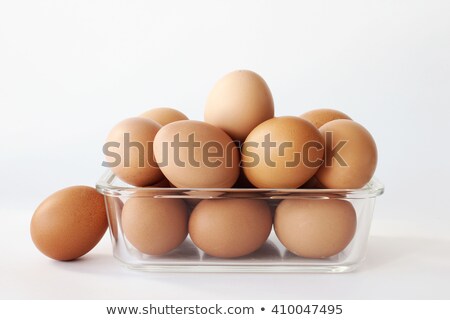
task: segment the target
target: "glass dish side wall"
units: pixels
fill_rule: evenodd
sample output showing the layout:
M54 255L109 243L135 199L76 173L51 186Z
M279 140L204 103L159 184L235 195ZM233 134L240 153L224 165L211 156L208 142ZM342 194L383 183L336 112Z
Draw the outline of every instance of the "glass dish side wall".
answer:
M199 200L206 198L212 199L223 196L216 193L201 197L189 196L177 194L166 194L160 191L156 191L149 194L140 194L105 196L114 256L128 267L149 271L210 272L322 272L342 272L354 270L363 260L365 255L375 201L375 197L359 198L354 199L348 198L344 201L350 201L355 209L357 220L356 232L350 244L340 253L329 258L321 259L308 259L299 257L286 250L277 238L273 229L269 238L261 248L252 254L240 258L224 259L212 257L204 253L193 244L189 237L177 248L163 256L149 256L138 251L125 237L122 228L121 220L123 204L131 197L180 198ZM264 198L274 210L283 199L294 197L293 194L286 194L271 198ZM260 194L237 193L241 196L260 199ZM321 201L325 201L329 197L316 195L307 197ZM238 194L227 195L232 198Z
M354 270L364 259L376 197L384 193L384 187L375 177L364 188L358 189L188 189L166 188L138 188L127 185L119 180L108 170L100 179L97 184L97 190L105 196L107 210L114 256L128 267L149 271L200 272L341 272ZM192 211L194 204L204 199L242 198L253 199L258 199L266 201L274 212L279 203L285 199L312 199L326 201L330 199L338 199L348 201L354 206L357 221L355 234L352 240L344 250L332 257L321 259L308 259L297 256L285 249L278 239L273 229L266 243L258 250L249 255L240 258L226 259L214 258L204 253L195 246L189 237L177 248L162 256L149 256L138 251L126 238L123 232L121 220L123 205L129 199L135 197L181 199L189 204Z

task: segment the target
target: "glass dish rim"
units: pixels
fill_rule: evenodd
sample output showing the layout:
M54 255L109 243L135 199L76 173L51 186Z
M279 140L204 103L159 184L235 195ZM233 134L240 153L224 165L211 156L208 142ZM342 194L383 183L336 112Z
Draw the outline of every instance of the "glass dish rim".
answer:
M384 194L384 185L374 176L363 188L357 189L288 189L266 188L193 188L151 187L120 186L115 184L116 178L115 174L109 169L100 177L97 183L96 188L98 192L106 196L121 197L119 196L160 197L194 198L201 199L228 198L233 198L233 195L239 195L240 198L243 195L264 197L270 199L280 198L290 196L302 198L311 198L356 199L373 198Z

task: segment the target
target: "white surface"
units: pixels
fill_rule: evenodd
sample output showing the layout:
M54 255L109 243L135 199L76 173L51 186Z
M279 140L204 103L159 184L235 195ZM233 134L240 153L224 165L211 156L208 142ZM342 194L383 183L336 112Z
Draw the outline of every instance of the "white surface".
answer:
M63 1L0 1L0 210L2 225L0 241L2 251L0 297L61 298L70 297L171 298L202 297L295 298L366 297L389 298L449 298L450 213L447 188L450 177L448 139L450 87L450 1L419 1L115 1L91 0ZM101 147L108 130L118 121L159 105L177 106L191 118L200 119L208 90L221 75L237 68L256 70L266 79L273 93L278 115L295 115L317 107L337 107L367 127L377 141L380 156L377 176L386 184L386 191L377 204L368 260L360 272L347 275L226 275L142 274L125 270L114 264L107 240L84 259L68 264L53 262L40 255L29 240L28 223L35 208L42 199L60 188L77 184L93 185L103 171Z
M141 272L128 269L114 260L111 253L111 246L108 236L104 238L100 245L84 258L74 262L56 262L42 256L32 245L28 233L28 220L24 215L17 218L7 218L6 223L11 227L4 230L7 241L0 244L0 251L5 258L0 265L0 298L45 299L450 299L450 236L448 232L449 218L433 226L418 222L390 221L375 220L367 258L363 266L356 272L345 274L284 274L152 273Z

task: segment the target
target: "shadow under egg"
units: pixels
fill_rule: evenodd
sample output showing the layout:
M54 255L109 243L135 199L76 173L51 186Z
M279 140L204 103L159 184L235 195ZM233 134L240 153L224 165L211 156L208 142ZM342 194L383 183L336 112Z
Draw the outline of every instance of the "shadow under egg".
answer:
M345 250L345 249L337 254L329 257L317 258L309 258L300 256L286 249L282 255L283 260L286 261L293 262L306 263L304 262L312 263L315 261L321 263L328 262L332 263L336 263L344 260Z
M163 255L157 255L153 256L153 255L142 254L142 258L146 260L164 260L168 259L172 260L189 261L200 261L200 253L199 249L195 246L189 238L186 238L181 245L169 252Z
M202 261L214 262L215 261L219 262L223 262L227 260L231 260L231 263L238 262L253 261L255 260L268 262L273 259L274 260L280 260L281 254L278 248L271 240L267 240L261 247L252 253L244 256L233 258L222 258L216 257L203 253Z

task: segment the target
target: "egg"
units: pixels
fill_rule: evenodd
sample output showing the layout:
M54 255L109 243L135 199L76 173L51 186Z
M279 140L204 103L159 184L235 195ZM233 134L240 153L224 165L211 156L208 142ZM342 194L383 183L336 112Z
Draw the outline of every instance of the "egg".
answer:
M151 185L161 181L164 177L154 159L153 152L153 139L161 126L153 120L136 117L126 119L117 124L110 132L104 147L105 158L105 162L111 169L113 173L123 181L131 185L141 187Z
M175 109L166 107L160 107L158 108L154 108L147 111L141 114L140 117L146 118L154 121L163 126L170 123L177 121L184 120L188 120L187 116L181 112Z
M73 186L58 191L52 194L41 203L35 211L31 221L30 230L32 240L37 248L45 255L56 260L66 261L76 259L84 255L94 248L103 236L107 228L107 219L104 198L93 188L85 186Z
M134 197L127 200L124 205L121 219L123 232L127 240L138 250L143 253L150 255L163 255L178 247L183 242L187 235L188 231L188 210L186 204L180 199L140 197Z
M161 128L154 138L154 151L155 157L162 171L168 180L175 186L179 188L229 188L235 183L239 175L239 152L237 147L228 135L222 130L204 122L191 120L184 120L171 123Z
M310 123L298 117L285 116L285 117L272 118L266 121L254 128L245 141L242 147L242 160L241 164L244 172L250 183L259 188L297 188L310 179L316 172L322 163L324 151L324 144L322 136L316 128Z
M299 117L310 122L311 123L318 129L326 123L327 123L334 120L341 119L345 119L352 120L349 116L342 112L337 110L323 108L325 109L318 109L312 110L301 115Z
M299 256L307 258L326 258L337 254L345 249L351 241L355 233L357 223L355 210L351 203L345 200L327 199L286 199L279 204L276 210L274 221L274 229L277 236L281 243L290 251Z
M280 251L277 246L271 240L267 240L260 248L253 252L247 255L239 257L233 258L235 260L234 263L239 264L239 260L247 261L251 260L254 261L258 261L265 260L263 261L277 260L281 260L281 255ZM212 263L216 262L220 263L223 258L211 256L212 255L204 255L201 260L208 263Z
M194 208L189 221L189 234L195 245L206 253L211 256L222 258L235 258L249 254L257 250L265 243L272 229L272 216L268 205L264 200L244 199L212 199L202 201Z
M370 133L361 125L355 121L341 119L329 122L322 126L319 130L324 138L326 147L325 160L322 166L317 172L316 177L321 184L327 188L347 189L353 189L360 188L367 184L371 179L375 171L377 162L377 148L374 140Z
M254 72L247 70L237 70L226 75L218 81L210 92L208 96L205 108L204 117L205 121L224 130L233 140L244 141L247 136L257 125L274 116L274 105L271 92L267 84L262 77Z

